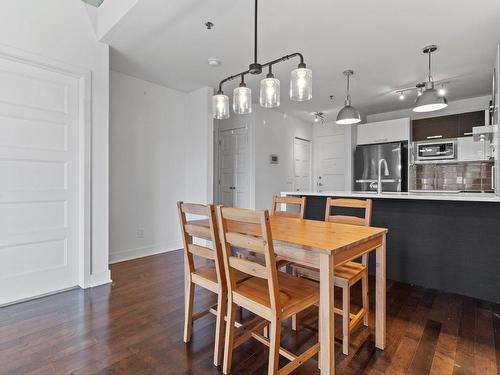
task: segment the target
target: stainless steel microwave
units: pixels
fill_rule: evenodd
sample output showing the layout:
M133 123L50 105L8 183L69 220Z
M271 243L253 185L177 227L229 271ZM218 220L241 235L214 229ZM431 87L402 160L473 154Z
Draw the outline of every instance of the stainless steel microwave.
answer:
M430 142L420 142L416 143L415 149L416 159L420 161L429 160L456 159L457 155L457 143L455 139L451 139L449 140L438 141Z

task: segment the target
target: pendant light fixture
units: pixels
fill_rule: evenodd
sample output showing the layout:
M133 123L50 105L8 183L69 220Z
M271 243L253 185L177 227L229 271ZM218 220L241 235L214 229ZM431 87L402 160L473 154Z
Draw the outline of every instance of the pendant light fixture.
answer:
M218 94L213 96L212 104L212 107L215 120L216 119L228 119L230 115L229 114L229 100L228 96L222 93Z
M443 95L439 95L439 93L434 87L434 82L431 73L431 54L437 50L437 45L431 45L423 48L423 53L428 54L428 80L425 84L425 88L421 95L417 97L413 111L416 112L429 112L439 110L447 107L448 106L446 97Z
M269 72L265 78L261 80L260 91L260 106L267 108L274 108L280 106L280 81L273 76L271 66L269 68Z
M244 81L244 77L242 74L241 79L240 87L235 88L233 92L233 109L234 113L241 114L248 114L252 112L252 104L251 89L247 87Z
M312 99L312 71L304 66L306 65L304 63L302 68L301 66L291 72L290 87L290 99L294 101L306 101Z
M346 94L345 105L340 111L337 116L336 123L342 125L355 124L361 122L361 117L359 111L355 108L351 106L350 91L350 76L354 75L354 70L347 70L342 73L346 76Z
M257 38L258 0L255 0L254 29L254 61L249 65L249 69L234 75L228 77L220 81L217 93L213 97L213 117L216 119L227 119L229 116L229 99L224 93L222 89L223 84L236 78L241 77L241 84L234 90L233 97L233 111L238 114L247 114L252 112L252 103L251 90L244 84L244 77L248 74L256 75L262 73L263 68L268 67L269 71L265 79L261 80L260 93L260 105L266 108L272 108L280 106L280 82L272 75L272 66L292 58L298 57L300 61L297 68L291 72L290 91L290 99L296 101L304 101L312 99L312 71L305 66L303 54L297 52L279 58L263 64L258 63L257 54Z

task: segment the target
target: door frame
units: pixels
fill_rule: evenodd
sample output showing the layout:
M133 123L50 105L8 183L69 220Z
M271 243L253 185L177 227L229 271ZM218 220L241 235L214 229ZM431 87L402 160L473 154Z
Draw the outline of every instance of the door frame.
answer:
M78 222L75 234L77 238L78 247L77 251L78 287L87 288L91 286L92 261L91 244L92 229L91 186L92 135L91 131L92 123L91 95L92 74L90 70L55 60L49 58L8 46L0 44L0 58L13 61L62 74L76 79L78 83L78 143L78 167L77 175L78 184L75 205L77 212ZM40 296L32 296L37 299Z
M312 192L313 170L313 141L312 139L308 139L301 137L294 136L293 141L293 175L294 179L293 186L294 192L295 190L295 177L296 173L295 168L295 140L299 140L309 142L310 147L309 152L309 183L308 190Z

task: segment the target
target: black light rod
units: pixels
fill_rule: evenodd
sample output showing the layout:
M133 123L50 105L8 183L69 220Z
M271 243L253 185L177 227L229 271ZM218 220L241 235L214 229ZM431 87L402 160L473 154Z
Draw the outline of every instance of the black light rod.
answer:
M303 65L304 63L304 59L302 54L297 52L289 55L284 56L278 59L262 64L262 67L265 67L269 65L273 65L280 62L285 61L297 56L300 58L300 65Z
M249 73L249 70L242 72L228 77L219 82L219 86L218 93L221 93L222 91L222 86L224 83L232 80L239 77L243 77L245 75Z
M254 25L254 63L257 63L257 41L258 33L257 35L258 29L257 31L258 22L257 24L258 16L258 0L255 0L255 6Z
M273 65L280 62L285 61L298 56L300 59L299 67L305 67L303 54L296 52L271 61L266 63L262 64L262 67L267 67L265 66ZM241 77L250 73L250 72L251 71L247 70L231 76L230 76L220 81L219 86L218 93L222 93L222 85L226 82L230 81L236 78Z

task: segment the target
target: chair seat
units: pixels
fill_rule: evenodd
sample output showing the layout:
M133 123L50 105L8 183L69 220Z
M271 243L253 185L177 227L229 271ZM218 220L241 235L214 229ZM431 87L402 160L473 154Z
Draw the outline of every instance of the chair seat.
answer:
M367 267L360 263L354 262L348 262L340 266L335 267L334 276L334 282L336 286L352 285L360 279L367 271ZM291 266L298 271L298 275L305 277L312 280L319 281L319 273L318 269L311 267L300 265L294 264Z
M306 279L293 276L283 272L278 272L279 296L283 319L295 314L300 311L319 302L319 287L316 282ZM234 291L235 302L253 312L267 318L271 316L271 307L267 280L255 277L243 281L237 285ZM261 307L258 311L253 311L256 303Z
M367 267L360 263L354 262L348 262L344 264L335 268L334 273L335 279L341 279L346 281L350 284L354 283L362 277L367 271Z
M215 293L218 293L219 287L217 277L216 269L214 265L207 265L209 266L196 267L195 271L192 275L194 283L207 288ZM240 282L251 277L250 276L238 271L235 272L237 282Z

